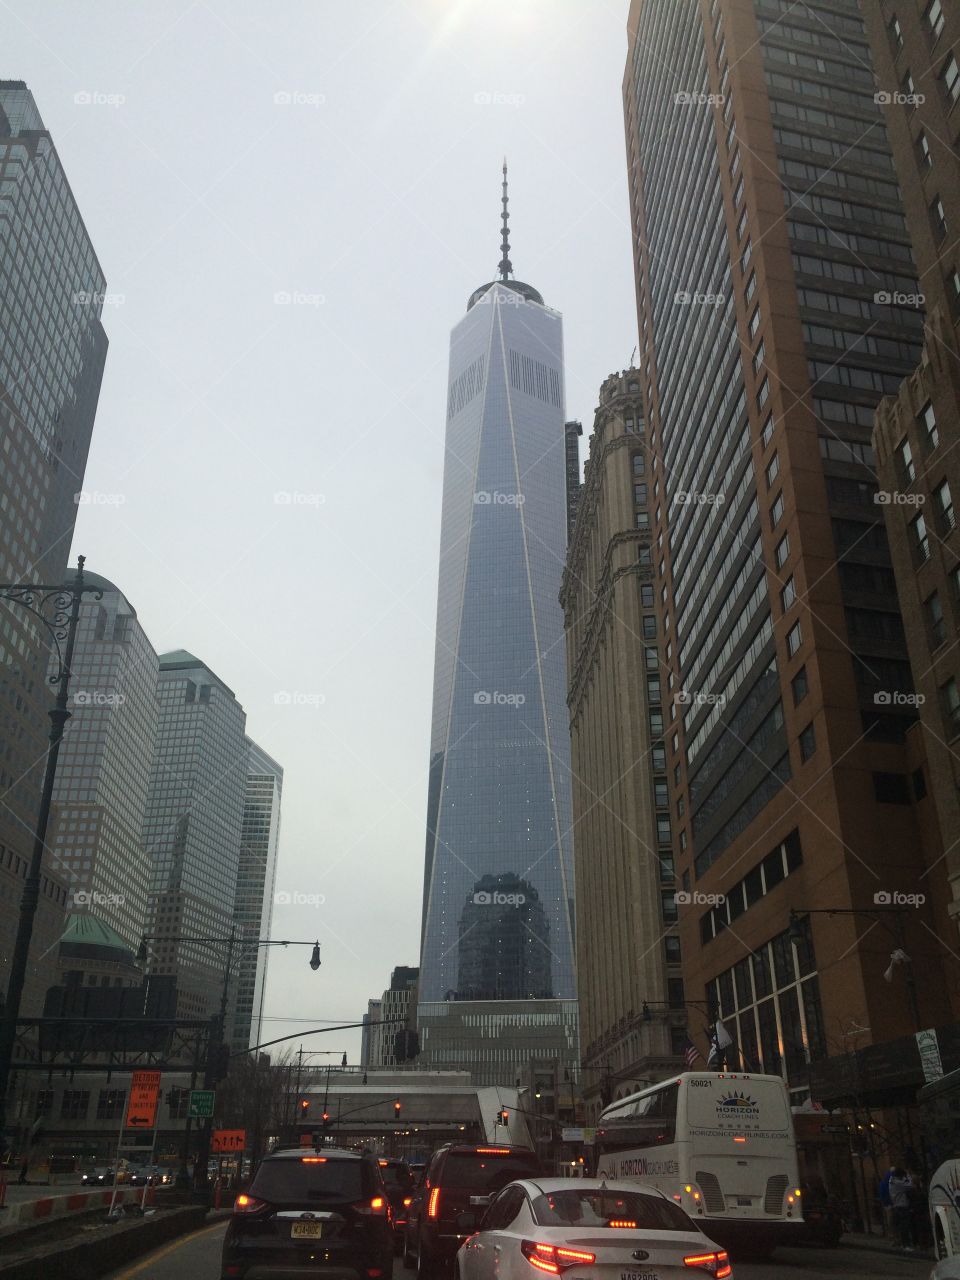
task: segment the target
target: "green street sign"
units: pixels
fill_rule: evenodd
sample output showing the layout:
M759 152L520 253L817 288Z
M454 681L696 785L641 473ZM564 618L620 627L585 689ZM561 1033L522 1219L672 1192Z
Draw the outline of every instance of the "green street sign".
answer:
M214 1113L215 1097L215 1090L191 1090L188 1107L188 1115L193 1118L212 1118Z

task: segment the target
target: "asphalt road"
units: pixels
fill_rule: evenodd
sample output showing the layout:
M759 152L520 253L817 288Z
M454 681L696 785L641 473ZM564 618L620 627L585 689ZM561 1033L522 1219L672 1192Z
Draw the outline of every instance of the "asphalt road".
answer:
M735 1265L735 1280L833 1280L878 1280L887 1276L899 1280L926 1280L932 1267L932 1261L842 1246L836 1250L780 1249L770 1263ZM205 1228L199 1232L172 1242L122 1269L105 1276L103 1280L208 1280L220 1280L219 1262L225 1222L221 1221ZM405 1270L398 1258L394 1267L394 1280L412 1280L413 1272Z

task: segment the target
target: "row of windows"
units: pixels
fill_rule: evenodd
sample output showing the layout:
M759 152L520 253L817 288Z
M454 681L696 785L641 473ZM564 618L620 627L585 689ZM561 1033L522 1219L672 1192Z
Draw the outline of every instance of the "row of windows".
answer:
M727 891L723 902L714 906L702 915L700 921L701 942L705 944L726 929L746 911L802 865L803 859L799 833L795 828L788 836Z

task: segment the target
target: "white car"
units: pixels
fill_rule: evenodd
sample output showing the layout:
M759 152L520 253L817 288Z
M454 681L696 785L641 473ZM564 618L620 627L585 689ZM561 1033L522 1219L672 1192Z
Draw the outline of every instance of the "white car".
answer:
M697 1275L722 1280L733 1276L727 1253L708 1239L682 1209L653 1186L596 1179L525 1179L508 1184L490 1203L476 1233L467 1238L456 1255L456 1280L534 1280L535 1272L563 1276L567 1280L696 1280Z
M937 1263L930 1275L930 1280L960 1280L960 1257L954 1257L945 1259Z

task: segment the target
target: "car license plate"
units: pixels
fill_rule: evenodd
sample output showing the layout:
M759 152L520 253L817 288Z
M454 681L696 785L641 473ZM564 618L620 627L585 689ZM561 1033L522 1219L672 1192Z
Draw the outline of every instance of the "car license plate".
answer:
M323 1232L323 1224L320 1222L294 1222L291 1227L291 1238L318 1238L322 1236Z
M659 1273L655 1271L647 1269L639 1269L635 1270L625 1270L621 1271L620 1280L659 1280Z
M752 1204L752 1197L737 1196L737 1203L738 1207L750 1207Z

